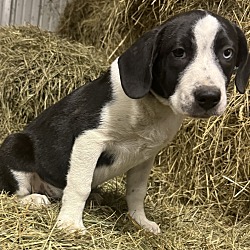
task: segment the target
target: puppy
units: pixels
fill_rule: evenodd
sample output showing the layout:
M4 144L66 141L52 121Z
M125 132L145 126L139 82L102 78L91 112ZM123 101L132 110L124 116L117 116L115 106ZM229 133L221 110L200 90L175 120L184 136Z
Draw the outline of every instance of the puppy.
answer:
M156 154L172 140L182 123L184 117L206 118L223 114L227 103L226 88L235 69L237 69L235 84L240 94L245 92L250 73L250 59L245 36L237 26L220 16L203 10L194 10L174 17L158 27L146 33L126 51L112 63L110 68L99 78L77 89L57 103L45 110L21 132L10 135L3 142L0 149L0 188L12 194L16 194L24 203L49 204L48 197L62 197L62 204L57 223L60 228L85 231L82 219L82 213L91 189L118 175L127 173L127 187L126 196L129 214L140 226L153 233L160 233L160 226L146 218L143 204L147 188L147 182Z

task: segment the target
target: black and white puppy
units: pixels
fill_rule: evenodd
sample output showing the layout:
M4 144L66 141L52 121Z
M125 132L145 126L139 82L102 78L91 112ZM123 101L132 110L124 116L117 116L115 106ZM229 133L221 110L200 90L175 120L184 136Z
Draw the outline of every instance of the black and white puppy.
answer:
M222 114L227 106L226 88L236 67L237 69L235 84L239 92L244 94L250 74L250 59L245 36L238 27L222 17L203 10L195 10L174 17L158 27L146 33L126 51L112 63L107 72L99 78L79 88L43 112L21 132L10 135L4 141L0 149L0 188L18 196L24 202L32 202L38 204L50 204L46 195L53 197L62 197L62 204L57 223L62 228L85 230L82 220L82 213L92 188L118 175L127 173L127 190L126 197L130 216L142 227L154 233L160 233L159 226L146 218L143 204L146 193L148 177L156 154L172 140L182 123L184 116L203 118Z

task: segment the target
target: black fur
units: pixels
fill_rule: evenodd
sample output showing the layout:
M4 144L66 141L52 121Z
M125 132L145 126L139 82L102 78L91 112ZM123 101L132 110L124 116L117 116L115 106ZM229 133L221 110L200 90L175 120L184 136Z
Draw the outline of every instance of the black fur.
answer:
M152 90L157 94L167 99L172 95L173 95L177 86L179 76L185 69L189 64L192 60L195 54L196 44L192 43L193 35L190 28L187 29L187 27L191 27L196 22L198 18L202 18L200 14L204 15L204 13L196 13L199 15L194 15L186 20L184 25L180 25L177 19L173 19L169 24L167 28L162 31L161 38L161 43L159 43L157 51L158 51L156 59L153 68L153 79ZM181 48L185 51L185 58L181 58L175 55L176 51ZM164 70L161 69L164 68Z
M64 188L66 184L66 176L68 171L70 155L74 141L77 136L85 131L98 127L100 123L100 113L103 106L107 103L112 100L112 90L110 84L110 72L108 72L96 80L77 89L57 103L53 105L43 112L32 122L26 127L22 133L13 134L6 138L0 149L1 160L0 165L0 188L11 192L15 191L16 187L13 176L8 169L12 169L18 171L25 171L30 172L34 171L45 181L59 188ZM12 187L8 187L8 183L14 183L9 185Z

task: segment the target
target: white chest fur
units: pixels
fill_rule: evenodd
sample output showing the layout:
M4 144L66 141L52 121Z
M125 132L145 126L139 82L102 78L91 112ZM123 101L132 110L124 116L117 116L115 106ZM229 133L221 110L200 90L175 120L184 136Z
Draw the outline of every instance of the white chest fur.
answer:
M113 85L113 89L114 101L110 103L103 109L102 116L102 125L97 128L97 132L102 134L104 145L104 149L110 153L115 157L114 163L110 166L103 166L96 169L94 175L92 186L98 185L109 179L126 172L131 168L156 155L158 151L168 144L173 138L177 132L182 122L183 117L175 114L169 106L161 103L151 94L150 94L143 98L137 100L131 99L124 94L120 83L118 67L116 61L112 64L111 71L111 77Z
M109 166L102 166L95 169L94 176L92 186L96 186L114 177L122 174L126 172L131 168L145 161L150 158L154 157L159 151L171 141L178 130L180 126L181 122L173 119L168 119L170 120L164 122L160 121L158 124L154 124L146 129L142 130L138 130L131 133L124 131L124 134L119 134L114 133L114 137L106 142L105 149L106 150L113 155L115 159L113 164Z

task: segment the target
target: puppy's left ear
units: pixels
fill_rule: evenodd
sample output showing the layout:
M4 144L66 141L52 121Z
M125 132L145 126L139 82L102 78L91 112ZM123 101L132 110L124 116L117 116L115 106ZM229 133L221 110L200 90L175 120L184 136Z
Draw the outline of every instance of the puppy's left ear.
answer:
M152 79L152 69L155 57L156 57L156 50L157 38L159 34L158 28L146 33L140 38L127 50L118 58L118 63L121 82L125 94L131 98L136 99L141 98L146 95L149 91L151 87Z
M248 51L247 41L245 36L241 29L235 25L238 36L238 52L236 64L236 67L238 67L235 80L236 87L238 91L242 94L245 93L247 86L250 74L250 55Z

